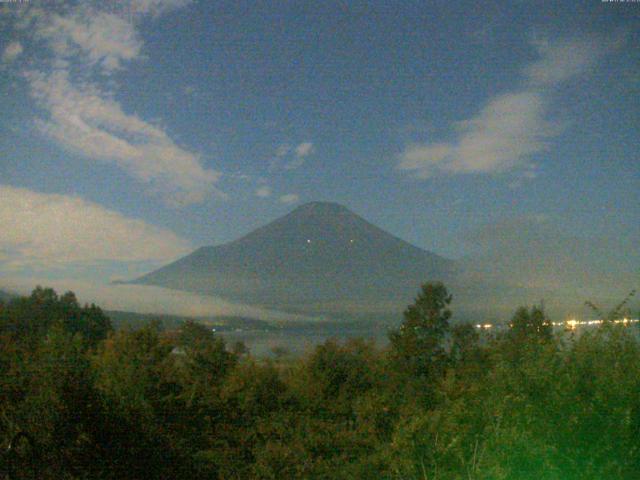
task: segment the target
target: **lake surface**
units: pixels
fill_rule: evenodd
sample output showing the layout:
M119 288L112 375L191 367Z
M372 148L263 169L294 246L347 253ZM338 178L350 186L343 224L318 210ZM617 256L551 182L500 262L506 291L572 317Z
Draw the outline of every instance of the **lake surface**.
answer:
M342 342L350 338L361 338L375 341L376 345L383 346L388 343L388 328L375 326L370 328L350 329L341 331L333 329L308 331L290 330L285 329L264 331L260 330L225 331L219 333L231 347L236 341L242 341L248 348L251 354L256 357L274 357L274 350L286 351L290 356L299 356L304 354L330 338L334 338Z
M310 351L327 340L333 338L343 342L350 338L360 338L374 341L379 348L388 345L388 333L391 328L396 328L400 325L372 323L371 325L347 325L343 329L334 324L312 328L284 328L269 330L238 329L216 333L223 336L230 348L236 341L241 341L248 347L251 354L256 357L273 357L275 349L293 356L300 356ZM601 320L578 321L571 320L564 322L553 322L555 334L577 335L600 326ZM501 324L490 324L491 328L486 328L487 324L476 325L480 334L490 335L505 331L507 325ZM632 319L618 320L613 323L624 325L631 329L636 335L640 335L640 319Z

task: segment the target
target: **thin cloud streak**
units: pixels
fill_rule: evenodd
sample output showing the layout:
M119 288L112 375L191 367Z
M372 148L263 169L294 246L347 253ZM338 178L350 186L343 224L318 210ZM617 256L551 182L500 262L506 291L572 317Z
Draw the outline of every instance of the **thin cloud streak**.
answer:
M525 178L531 178L535 165L530 161L533 156L546 150L552 138L558 135L562 129L548 118L548 105L551 101L552 89L569 79L584 73L593 66L605 55L622 45L622 37L607 41L595 38L563 40L555 42L535 40L534 45L540 58L523 69L525 87L513 92L503 93L489 100L479 113L470 119L455 123L456 141L440 143L416 143L407 145L400 155L397 169L413 173L418 178L424 179L440 175L501 173L509 171L525 171Z
M530 86L535 87L555 86L587 71L594 66L604 57L622 46L626 40L627 33L623 31L609 37L598 36L586 37L574 37L562 39L552 42L545 38L533 38L531 42L538 53L539 59L535 62L526 66L523 70L523 74Z
M271 188L267 186L261 186L263 187L259 187L255 192L255 195L261 198L266 198L270 196L271 196L272 192Z
M299 201L299 195L295 194L286 194L279 197L280 204L281 203L286 204L290 204L295 203Z

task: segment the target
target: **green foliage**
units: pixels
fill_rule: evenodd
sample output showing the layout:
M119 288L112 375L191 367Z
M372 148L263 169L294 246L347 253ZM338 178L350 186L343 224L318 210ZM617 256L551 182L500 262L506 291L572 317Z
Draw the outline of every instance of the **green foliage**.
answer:
M55 324L59 324L66 331L72 334L79 333L83 336L88 346L94 346L100 341L106 338L111 329L110 319L105 316L100 308L92 304L81 307L78 302L73 292L68 292L59 297L53 289L37 287L29 297L16 298L11 300L0 309L0 334L8 335L18 342L26 344L33 348L44 334Z
M342 346L336 341L331 339L318 346L308 360L307 366L310 376L310 380L320 387L321 398L327 401L332 400L336 401L340 397L354 398L353 396L367 391L371 386L373 382L370 364L371 346L361 340L353 340Z
M473 363L479 364L480 360L479 357L480 351L479 344L480 336L474 325L467 323L461 323L454 326L451 330L451 348L450 357L456 364Z
M400 367L415 375L430 379L437 377L444 371L447 357L444 344L445 338L449 331L449 320L451 316L451 312L448 307L452 299L443 283L428 283L423 285L420 293L413 304L404 311L404 320L399 330L390 332L389 338L393 355Z
M134 331L106 332L98 307L80 307L72 293L58 297L51 289L37 289L29 299L12 300L0 310L0 478L209 479L317 479L532 479L637 479L640 472L640 342L634 329L608 322L581 335L551 334L550 323L539 308L517 310L507 331L488 338L468 324L449 325L451 297L442 284L427 284L405 314L402 327L391 334L388 349L361 340L327 341L302 358L255 359L239 346L231 349L206 326L186 321L177 331L163 332L156 323Z
M201 388L209 388L213 385L218 385L236 363L236 356L226 350L226 345L223 339L215 336L210 328L192 321L188 321L180 328L177 344L179 350L178 353L183 355L185 371L190 377L189 383L195 385L202 382Z
M516 341L532 341L530 340L549 341L552 337L552 327L551 323L546 317L544 312L541 308L533 306L530 310L525 307L521 307L516 311L509 324L510 329L509 336Z
M593 310L598 316L598 318L602 319L606 321L613 321L624 317L625 316L629 316L629 310L627 306L636 293L636 291L632 290L626 295L624 299L608 312L604 313L601 308L596 305L590 301L584 303Z

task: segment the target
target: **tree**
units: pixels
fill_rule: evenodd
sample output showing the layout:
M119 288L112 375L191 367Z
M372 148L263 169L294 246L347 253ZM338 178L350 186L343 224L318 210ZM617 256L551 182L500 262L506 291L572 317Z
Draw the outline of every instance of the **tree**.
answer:
M628 308L628 304L636 293L636 290L631 290L624 298L621 302L616 305L613 309L606 313L597 305L590 301L586 301L585 304L593 310L598 316L598 317L606 322L611 322L630 315L630 312Z
M510 330L508 336L515 340L536 339L542 341L547 341L551 339L553 331L551 323L546 316L542 308L534 306L530 310L525 307L521 307L516 311L509 324Z
M452 328L451 335L451 348L450 357L452 361L459 364L466 362L479 363L478 355L479 353L479 343L480 337L478 332L472 324L468 323L460 323Z
M371 368L373 354L371 345L362 340L350 340L341 346L335 339L329 339L324 343L317 346L309 358L307 368L315 384L321 387L323 399L333 399L334 406L339 407L338 397L342 396L346 403L350 403L357 396L367 391L373 384Z
M391 332L389 336L391 344L392 356L400 365L416 376L432 379L442 373L446 364L447 357L444 346L444 341L450 329L449 322L451 312L448 307L452 301L452 297L441 282L424 284L414 303L407 308L404 313L404 320L400 328Z
M226 351L226 344L223 338L215 336L210 328L202 324L188 320L181 327L178 339L178 345L184 352L186 382L193 395L210 390L212 386L220 384L237 362L237 357L234 353Z
M0 310L0 334L8 335L21 344L33 349L53 325L58 325L70 334L80 333L83 337L87 346L92 347L105 338L112 329L110 320L99 307L93 305L81 307L78 302L74 293L69 291L59 297L53 289L38 286L29 297L25 297L13 299Z

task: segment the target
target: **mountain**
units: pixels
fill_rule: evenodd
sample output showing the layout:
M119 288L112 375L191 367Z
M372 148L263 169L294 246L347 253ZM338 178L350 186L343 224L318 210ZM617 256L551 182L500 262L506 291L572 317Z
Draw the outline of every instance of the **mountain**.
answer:
M452 261L412 245L386 232L339 204L324 202L314 202L300 206L288 214L232 242L217 246L202 247L189 255L132 282L206 294L213 294L237 302L288 311L307 313L341 313L398 312L416 293L421 283L430 280L446 281L452 277L455 265Z

